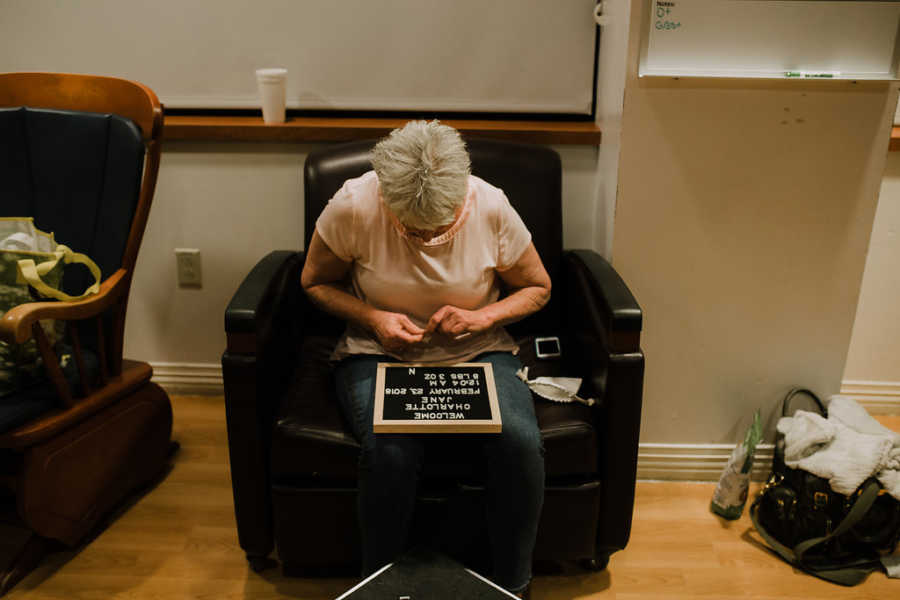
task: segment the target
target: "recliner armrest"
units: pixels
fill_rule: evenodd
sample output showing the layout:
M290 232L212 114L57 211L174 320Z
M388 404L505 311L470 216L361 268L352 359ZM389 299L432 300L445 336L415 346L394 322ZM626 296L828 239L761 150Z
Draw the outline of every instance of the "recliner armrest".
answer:
M259 261L242 282L226 309L225 318L227 348L222 358L227 429L235 510L240 545L251 560L260 560L272 551L274 545L269 470L272 422L282 390L287 384L296 356L296 336L302 322L300 276L305 253L281 250L272 252Z
M567 290L568 294L584 294L592 297L583 306L587 306L590 310L582 311L581 317L586 321L583 325L588 326L595 332L603 335L610 351L618 353L639 351L640 332L642 327L642 311L631 291L613 267L602 257L593 250L567 250L562 257L568 281L572 287Z
M305 258L305 253L301 251L276 250L271 252L260 260L246 276L233 296L225 311L225 330L228 335L237 334L242 335L258 333L263 320L271 316L269 312L280 296L290 272L295 271L298 277L295 282L299 287L299 273Z
M598 534L598 553L607 554L625 547L630 536L633 507L642 402L644 359L640 346L642 312L632 293L613 267L597 253L589 250L574 250L563 253L564 291L564 326L573 347L576 362L601 400L594 413L594 425L598 435L598 466L603 483Z

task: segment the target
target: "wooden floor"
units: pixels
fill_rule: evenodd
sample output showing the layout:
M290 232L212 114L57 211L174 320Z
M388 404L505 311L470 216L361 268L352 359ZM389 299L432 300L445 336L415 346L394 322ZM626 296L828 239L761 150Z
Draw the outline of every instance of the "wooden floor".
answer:
M77 551L55 554L7 595L8 600L75 599L257 599L283 598L334 599L357 582L351 579L286 579L275 568L260 575L250 572L238 545L233 513L222 399L214 397L177 397L173 399L175 411L175 437L183 444L173 469L159 485L136 502L91 543ZM733 523L720 520L707 512L713 484L667 483L638 483L632 540L625 551L615 554L607 571L590 575L574 570L567 574L537 577L533 584L533 599L718 599L750 598L755 599L871 598L881 600L900 597L900 580L888 580L882 573L874 573L864 585L849 590L796 572L762 548L746 517ZM881 421L900 432L900 417L887 417Z

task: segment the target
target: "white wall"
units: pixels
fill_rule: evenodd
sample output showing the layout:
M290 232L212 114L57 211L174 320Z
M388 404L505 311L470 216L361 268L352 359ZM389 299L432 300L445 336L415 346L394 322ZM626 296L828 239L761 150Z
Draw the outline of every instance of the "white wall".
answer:
M125 356L152 362L181 363L217 363L224 348L224 307L242 279L258 259L273 249L299 247L302 236L302 162L308 147L259 144L224 144L170 143L164 145L157 188L136 268L126 323ZM199 289L177 287L174 251L175 247L195 247L201 250L203 286Z
M805 384L827 395L840 389L897 96L894 88L835 82L819 87L802 82L775 83L637 79L638 29L646 2L633 0L613 253L613 263L631 286L645 313L642 343L647 359L641 444L734 444L757 406L770 418L781 396L792 384Z
M628 0L605 0L602 12L609 23L600 28L600 41L596 98L596 119L602 131L602 140L598 155L597 168L597 182L595 218L595 242L593 248L609 259L612 255L615 214L622 132L622 125L629 31L630 5Z
M872 411L900 413L900 152L891 152L888 156L861 289L859 303L844 375L843 392L868 403Z
M126 325L126 356L152 362L163 377L162 383L214 384L225 342L223 319L225 307L245 275L260 258L273 249L298 249L302 246L303 218L303 161L317 145L171 142L164 145L158 185L136 269ZM569 247L593 248L594 191L598 149L594 146L557 146L563 165L563 195L564 243ZM176 283L174 247L200 248L202 255L203 285L201 289L179 288Z

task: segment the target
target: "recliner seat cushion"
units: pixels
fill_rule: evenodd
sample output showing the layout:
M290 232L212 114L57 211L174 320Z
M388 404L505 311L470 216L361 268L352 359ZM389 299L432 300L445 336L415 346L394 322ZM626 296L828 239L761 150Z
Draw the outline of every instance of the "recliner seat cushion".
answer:
M359 446L342 416L332 381L332 370L328 358L338 338L326 336L304 338L300 351L300 361L276 415L270 456L273 482L285 484L312 485L354 484L356 480ZM591 409L581 404L559 404L535 397L535 410L544 439L547 481L597 478L597 447L596 432L591 422ZM446 449L449 443L458 451L458 436L433 436L426 451L425 479L454 478L469 481L480 481L482 476L478 469L481 463L474 452L471 460L461 462L456 451L452 461ZM521 344L521 357L526 365L534 359L528 354L532 343L530 338ZM539 364L542 375L554 374L552 363Z
M299 355L299 362L276 415L272 440L271 465L273 480L277 482L288 482L307 479L352 481L356 479L359 445L343 419L332 383L329 358L337 338L325 336L308 336L303 339Z

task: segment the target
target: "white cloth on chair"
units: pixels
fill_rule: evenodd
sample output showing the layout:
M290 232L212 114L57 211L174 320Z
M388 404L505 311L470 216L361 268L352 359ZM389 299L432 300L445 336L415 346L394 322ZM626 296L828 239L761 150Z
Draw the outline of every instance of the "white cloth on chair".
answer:
M597 401L592 398L583 398L577 395L582 382L582 378L558 377L549 377L543 376L532 379L528 379L528 367L523 367L516 372L517 377L523 381L536 394L548 400L562 403L579 402L592 407Z

